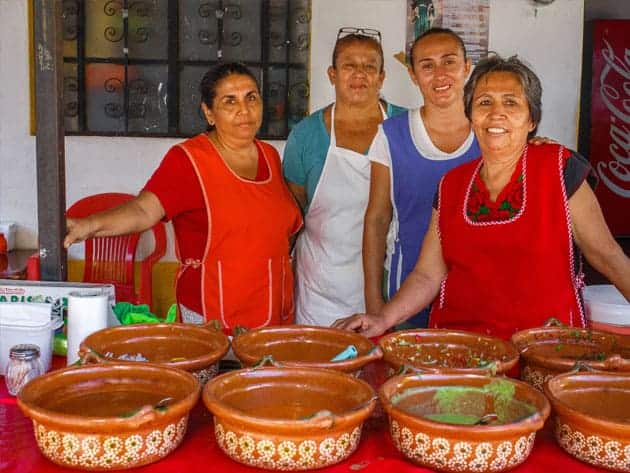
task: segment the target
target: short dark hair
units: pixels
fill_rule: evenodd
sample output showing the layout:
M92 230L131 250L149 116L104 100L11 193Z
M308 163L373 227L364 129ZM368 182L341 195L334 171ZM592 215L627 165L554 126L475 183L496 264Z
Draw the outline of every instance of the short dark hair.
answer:
M214 99L216 96L216 90L220 82L227 77L234 74L239 75L244 75L250 77L256 84L257 88L259 88L257 79L255 76L247 66L239 62L231 62L229 63L222 63L207 71L201 81L199 88L202 102L206 104L207 107L212 108Z
M413 52L415 47L420 41L429 36L441 34L450 36L457 41L463 53L464 59L465 61L467 59L467 55L465 45L462 38L458 34L449 28L433 27L424 32L415 39L409 51L409 55L408 60L413 70L414 64Z
M464 99L465 113L469 120L471 119L473 98L476 87L479 81L484 77L493 72L507 72L513 74L520 82L525 94L529 109L530 118L534 125L534 129L528 134L528 138L535 136L539 124L542 116L542 86L540 80L530 67L529 67L515 55L505 59L494 53L490 53L492 54L478 62L464 88Z
M339 38L335 43L332 55L332 64L333 68L336 68L336 62L342 48L349 44L357 42L367 44L375 48L376 49L381 60L381 73L384 69L384 53L380 42L374 37L356 33L353 33Z

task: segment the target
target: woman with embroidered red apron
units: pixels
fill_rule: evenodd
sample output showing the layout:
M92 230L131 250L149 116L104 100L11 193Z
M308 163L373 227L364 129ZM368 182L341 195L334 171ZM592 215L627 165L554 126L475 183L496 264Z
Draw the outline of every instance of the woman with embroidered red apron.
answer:
M535 74L517 58L503 59L495 55L477 64L465 88L465 108L480 145L482 156L447 173L441 181L431 223L415 268L396 296L377 314L358 314L335 322L338 327L360 331L369 336L377 335L410 316L435 299L429 321L430 327L461 329L508 338L516 331L541 325L551 316L569 325L584 326L576 253L578 247L591 265L615 284L626 298L630 300L630 261L610 234L594 194L586 181L591 168L582 158L559 145L550 144L533 146L527 144L528 136L533 136L541 117L541 85Z
M283 180L278 152L270 145L254 138L262 122L262 101L255 77L244 65L231 63L219 65L205 75L201 83L202 109L211 130L172 147L160 165L136 199L116 209L79 220L69 219L66 245L95 236L105 236L143 231L161 219L173 220L177 253L182 265L178 273L176 295L183 322L200 323L214 319L219 321L227 332L238 325L249 328L294 322L293 280L289 257L289 241L301 226L301 213Z

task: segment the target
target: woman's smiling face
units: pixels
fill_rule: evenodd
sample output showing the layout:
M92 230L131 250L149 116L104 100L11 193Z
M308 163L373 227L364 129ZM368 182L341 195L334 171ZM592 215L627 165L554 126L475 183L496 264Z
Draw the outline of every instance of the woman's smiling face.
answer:
M493 155L499 157L513 157L521 153L527 142L528 134L536 127L531 118L528 101L522 85L517 76L510 72L497 71L489 73L479 80L473 94L471 120L473 129L480 145L483 155Z
M464 84L470 69L470 62L466 60L460 43L452 35L439 33L430 35L420 40L413 48L412 63L409 72L412 81L419 87L425 102L429 102L437 106L448 106L457 101L462 101Z

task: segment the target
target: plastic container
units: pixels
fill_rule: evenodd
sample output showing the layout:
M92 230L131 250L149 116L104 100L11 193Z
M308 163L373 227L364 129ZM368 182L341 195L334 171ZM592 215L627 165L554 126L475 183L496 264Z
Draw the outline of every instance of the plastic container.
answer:
M51 317L52 304L39 303L2 303L0 307L0 372L5 373L11 347L20 344L34 344L39 347L41 363L44 371L49 370L51 363L54 331L63 325L63 320L58 316Z
M593 329L622 334L630 334L630 305L614 285L593 285L584 287L583 296L585 304L586 314L591 323Z

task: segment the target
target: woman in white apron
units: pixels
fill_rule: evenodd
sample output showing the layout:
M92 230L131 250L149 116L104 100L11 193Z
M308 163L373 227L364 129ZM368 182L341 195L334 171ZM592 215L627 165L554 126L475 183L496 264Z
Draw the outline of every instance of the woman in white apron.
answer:
M328 326L340 317L363 311L365 307L363 285L362 246L363 221L369 194L370 164L366 154L379 125L387 116L404 110L378 100L384 77L382 49L380 45L380 33L374 30L359 28L341 28L333 54L333 63L328 70L329 79L335 88L335 103L307 117L292 130L285 149L283 167L290 188L305 212L305 226L297 241L295 251L296 267L296 323Z

